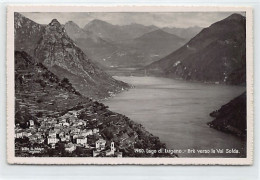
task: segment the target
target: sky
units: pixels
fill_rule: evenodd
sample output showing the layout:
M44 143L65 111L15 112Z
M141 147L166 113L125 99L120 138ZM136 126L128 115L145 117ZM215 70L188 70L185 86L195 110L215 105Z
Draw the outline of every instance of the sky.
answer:
M102 20L115 25L125 25L133 23L141 24L146 25L154 25L160 27L175 27L184 28L196 26L203 27L207 27L214 23L223 19L234 13L232 12L177 12L171 13L137 12L133 13L129 12L116 13L94 12L19 12L28 18L40 24L46 24L50 23L53 18L57 19L62 25L69 21L73 21L81 27L83 27L92 20L97 19ZM245 15L242 11L240 14Z

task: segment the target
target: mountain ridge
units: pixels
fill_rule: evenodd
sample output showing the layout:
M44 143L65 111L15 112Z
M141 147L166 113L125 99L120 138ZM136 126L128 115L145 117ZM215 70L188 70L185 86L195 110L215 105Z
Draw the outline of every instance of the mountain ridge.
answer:
M95 98L102 98L110 96L111 93L116 93L128 88L129 86L125 83L116 80L104 72L93 63L74 42L67 34L65 30L63 25L61 25L57 19L53 19L48 25L44 26L39 25L33 23L34 26L39 27L43 31L36 31L38 39L37 41L29 41L29 45L26 47L26 43L22 43L18 44L21 48L16 47L16 51L22 49L32 55L37 62L42 63L50 70L57 75L62 78L68 78L76 89L85 96L89 96ZM16 33L15 40L19 42L19 41L24 42L28 41L27 36L30 37L30 30L25 35ZM28 23L24 24L31 24L33 22L19 14L16 14ZM21 32L31 27L23 26L17 30ZM15 24L19 23L19 21L15 21Z
M240 18L232 18L232 16L224 19L213 24L209 27L204 29L197 35L190 40L190 41L180 48L167 56L149 65L144 68L151 74L155 74L175 78L180 78L186 80L190 80L208 82L213 82L233 84L245 84L245 67L246 63L245 38L245 20L242 15L239 15Z

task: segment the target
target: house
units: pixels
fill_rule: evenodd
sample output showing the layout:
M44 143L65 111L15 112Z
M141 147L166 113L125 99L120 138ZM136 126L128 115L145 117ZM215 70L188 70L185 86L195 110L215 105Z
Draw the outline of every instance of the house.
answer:
M73 133L79 133L81 130L77 128L72 128L71 131Z
M110 149L106 151L106 156L114 156L115 152L115 149L114 142L111 142Z
M96 149L99 150L104 150L105 149L106 141L103 139L98 139L100 140L96 141Z
M76 143L84 146L87 144L87 138L82 136L80 138L79 136L76 140Z
M38 137L37 135L32 135L28 137L30 142L35 141L37 141Z
M33 120L29 120L29 128L33 128L34 126L34 121Z
M82 120L79 120L78 125L79 126L86 126L86 122Z
M37 140L38 139L42 138L43 134L39 132L38 132L34 134L36 135L34 136L37 136Z
M61 142L65 142L67 140L66 137L62 137L60 138Z
M58 132L60 133L58 134L60 138L65 136L65 132L64 131L60 131L62 132Z
M27 137L31 136L33 134L28 130L24 132L24 136Z
M69 127L69 123L67 122L63 122L63 124L61 124L65 127Z
M93 131L94 134L99 133L99 129L98 128L94 128Z
M75 139L76 139L80 136L77 134L73 134L72 138Z
M73 143L69 143L65 145L65 151L70 152L70 153L74 151L76 148L76 147Z
M83 136L93 135L93 131L90 129L84 129L81 133L82 137Z
M15 137L18 138L22 138L24 134L22 130L19 130L15 132Z
M70 134L65 134L66 141L70 141L71 139Z
M50 144L55 144L60 140L55 137L51 137L49 136L47 140L47 143Z

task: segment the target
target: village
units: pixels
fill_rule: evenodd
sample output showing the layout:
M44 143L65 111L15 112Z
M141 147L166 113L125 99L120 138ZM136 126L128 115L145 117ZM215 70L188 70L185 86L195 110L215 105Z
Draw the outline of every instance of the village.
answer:
M102 157L122 157L123 153L118 150L115 146L115 142L105 140L101 135L98 126L100 124L95 117L95 113L89 110L85 112L90 118L84 120L79 118L79 114L85 110L72 110L57 118L49 117L42 117L37 119L37 122L40 122L38 126L34 120L28 120L28 128L23 129L17 123L15 129L16 147L16 151L27 156L32 154L35 155L40 154L44 155L47 152L51 150L57 150L61 153L64 152L66 156L73 153L78 149L81 149L82 152L90 152L84 154L85 156ZM27 143L23 142L27 139Z

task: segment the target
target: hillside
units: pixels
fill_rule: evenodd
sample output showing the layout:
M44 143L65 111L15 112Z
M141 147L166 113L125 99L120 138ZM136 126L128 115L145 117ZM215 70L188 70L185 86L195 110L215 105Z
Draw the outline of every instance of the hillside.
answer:
M29 55L34 56L34 50L37 45L39 42L45 30L44 26L40 25L29 19L18 13L14 13L14 26L15 46L15 50L20 51L26 51Z
M211 127L221 131L231 133L240 136L246 136L247 126L247 117L246 112L247 108L246 103L246 92L244 92L244 93L230 101L230 102L222 106L220 109L210 113L210 116L214 118L214 120L207 124Z
M21 117L24 116L40 117L45 116L56 115L60 113L65 109L69 109L79 104L84 103L89 101L89 99L82 96L72 86L68 79L64 79L60 80L57 76L48 70L45 66L40 63L35 64L33 58L25 52L15 51L15 86L16 108L16 121L20 122L17 118L17 112ZM21 123L23 124L31 118L21 118L23 119Z
M246 34L245 17L238 14L234 14L226 18L213 24L209 27L204 29L187 43L177 50L162 59L151 64L146 67L145 68L149 74L165 76L174 78L178 78L186 80L190 80L206 82L214 82L232 84L245 84L246 80Z
M91 59L87 57L84 53L74 42L67 34L64 28L55 18L52 22L45 26L38 25L32 22L27 18L17 13L15 15L19 17L14 20L20 19L19 21L15 21L15 27L19 27L16 31L15 38L17 42L22 42L16 45L17 49L22 49L26 52L33 56L35 61L43 64L52 72L60 78L65 78L69 79L72 84L82 95L91 97L96 98L102 98L107 97L114 93L120 92L124 89L128 88L128 85L120 81L115 80L110 76L104 72L93 63ZM31 29L29 25L33 24L33 27L38 27L44 30L38 31L25 31L27 28ZM34 41L30 41L30 37L35 33L40 40ZM26 34L18 33L19 32L27 32ZM28 22L22 24L19 22L24 22ZM28 43L25 42L29 41Z
M120 154L124 157L165 157L176 157L176 154L159 154L135 153L134 148L160 149L166 147L158 138L147 132L143 126L132 121L128 118L120 114L111 111L103 104L92 100L83 96L73 88L69 80L65 78L61 80L41 63L33 63L36 61L25 52L16 51L15 54L15 144L15 154L19 157L26 157L30 156L37 157L92 157L95 150L95 142L102 139L108 143L101 152L99 156L109 156L115 157ZM88 145L84 146L75 140L80 136L88 139ZM114 154L108 154L111 142L114 142L117 150ZM69 145L75 147L72 151L67 151L65 147ZM55 138L55 143L49 143L49 138ZM38 148L37 152L28 149ZM85 135L91 130L92 134Z

